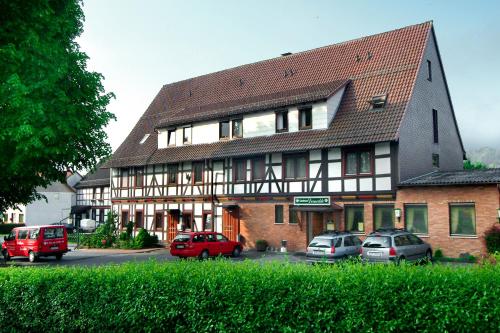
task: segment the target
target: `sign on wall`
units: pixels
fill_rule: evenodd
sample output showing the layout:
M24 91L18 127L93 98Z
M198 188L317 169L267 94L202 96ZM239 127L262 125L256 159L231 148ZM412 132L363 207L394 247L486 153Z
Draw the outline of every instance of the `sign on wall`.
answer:
M331 204L329 196L316 196L312 197L304 196L296 196L298 197L294 197L294 205L299 206L328 206Z

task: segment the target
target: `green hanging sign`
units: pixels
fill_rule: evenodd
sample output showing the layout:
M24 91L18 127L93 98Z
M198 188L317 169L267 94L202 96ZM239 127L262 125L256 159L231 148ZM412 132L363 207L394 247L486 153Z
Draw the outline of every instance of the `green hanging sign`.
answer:
M330 197L328 196L318 196L310 197L304 196L300 196L298 197L294 197L294 205L299 206L330 206L331 202L330 201Z

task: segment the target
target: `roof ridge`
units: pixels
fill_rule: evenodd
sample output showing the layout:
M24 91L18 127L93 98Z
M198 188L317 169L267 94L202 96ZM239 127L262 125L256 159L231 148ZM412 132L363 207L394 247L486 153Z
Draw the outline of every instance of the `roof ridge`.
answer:
M433 25L433 21L429 20L424 22L415 24L378 33L370 35L367 35L349 40L331 44L293 53L285 57L288 58L292 58L304 54L322 49L343 45L359 41L370 38L378 37L379 36L396 32L402 30L409 29L414 27L421 26L428 24L431 28ZM279 56L271 58L265 59L245 64L227 68L212 72L173 82L165 84L162 87L172 86L181 83L186 82L215 74L233 70L250 66L283 58L283 56Z

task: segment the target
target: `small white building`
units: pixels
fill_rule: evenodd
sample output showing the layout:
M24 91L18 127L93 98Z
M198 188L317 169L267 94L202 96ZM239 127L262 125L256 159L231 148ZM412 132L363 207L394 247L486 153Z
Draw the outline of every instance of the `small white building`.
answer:
M13 207L8 209L4 212L3 213L2 219L3 223L25 223L26 209L27 208L23 205L18 205L17 207Z

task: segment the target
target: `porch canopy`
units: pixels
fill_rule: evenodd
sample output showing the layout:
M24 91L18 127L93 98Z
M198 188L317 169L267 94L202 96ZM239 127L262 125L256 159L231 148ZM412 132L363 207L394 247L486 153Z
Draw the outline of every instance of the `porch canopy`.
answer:
M333 203L329 206L294 206L290 208L293 211L297 211L316 212L329 212L340 211L344 208L334 203Z

